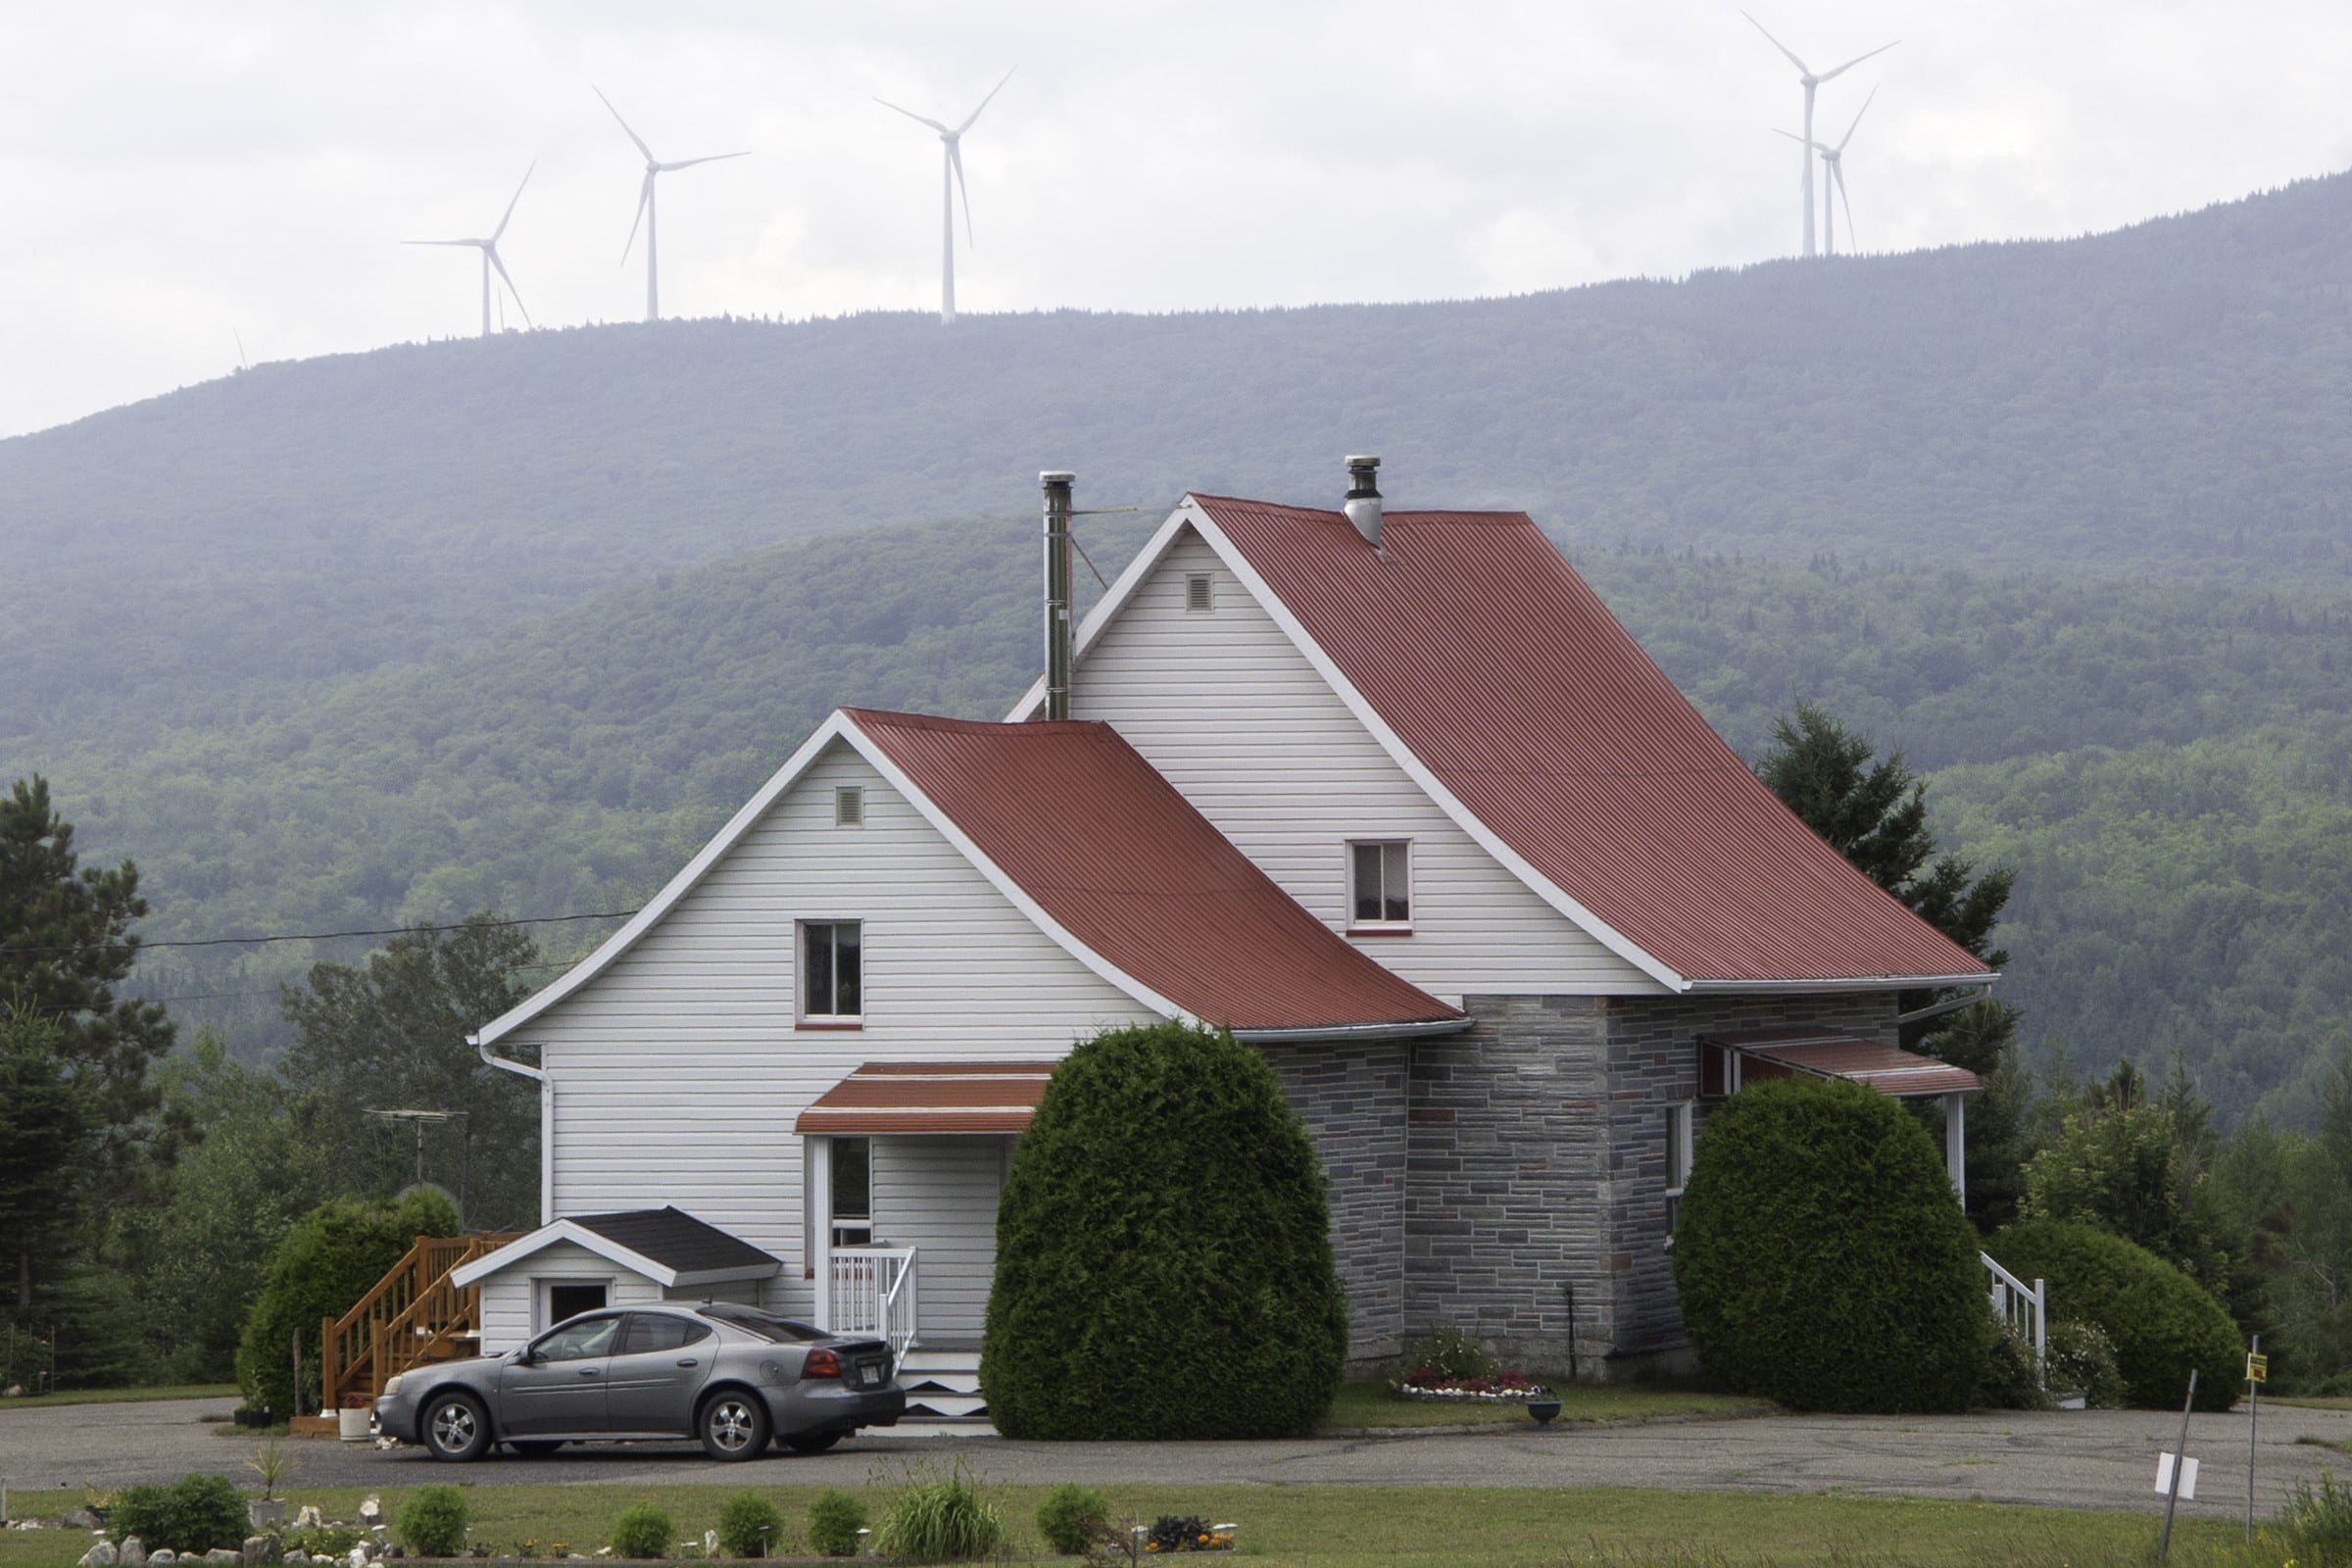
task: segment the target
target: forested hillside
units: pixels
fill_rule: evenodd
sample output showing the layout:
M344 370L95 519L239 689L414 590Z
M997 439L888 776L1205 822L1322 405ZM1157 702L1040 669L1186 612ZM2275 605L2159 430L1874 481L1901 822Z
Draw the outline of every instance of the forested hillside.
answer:
M2283 580L2346 574L2343 497L2352 490L2352 313L2342 260L2352 239L2352 176L2337 176L2104 236L1740 270L1489 301L1154 317L1055 315L965 318L951 331L923 315L882 315L792 324L718 320L537 332L271 366L0 445L0 527L14 567L0 579L0 765L19 768L74 735L242 717L302 685L407 660L649 574L817 533L949 516L1019 516L1045 465L1079 469L1084 503L1166 503L1187 487L1306 498L1338 495L1343 453L1378 449L1396 504L1520 505L1581 546L1684 545L1798 563L1827 550L1851 563L2105 567Z
M2352 906L2341 895L2352 815L2352 686L2340 669L2352 629L2352 593L2062 580L2045 574L1768 565L1704 556L1579 551L1578 564L1712 721L1747 756L1762 751L1774 716L1808 696L1938 776L1933 801L1950 843L2020 869L2006 994L2027 1009L2024 1037L2037 1053L2062 1038L2080 1067L2181 1049L2227 1116L2263 1104L2299 1120L2317 1053L2341 1039L2352 983ZM1037 667L1034 522L1023 520L889 530L774 548L608 594L416 664L334 682L283 711L134 745L83 744L46 765L95 855L133 854L146 875L156 938L372 928L453 919L475 909L529 915L630 908L687 858L833 706L847 702L985 716L1003 712ZM142 978L184 1018L220 1020L239 1051L258 1055L282 1040L271 983L298 974L312 949L158 951ZM1088 551L1111 572L1155 518L1088 518ZM549 948L573 952L603 927L543 928ZM348 960L373 942L318 948Z

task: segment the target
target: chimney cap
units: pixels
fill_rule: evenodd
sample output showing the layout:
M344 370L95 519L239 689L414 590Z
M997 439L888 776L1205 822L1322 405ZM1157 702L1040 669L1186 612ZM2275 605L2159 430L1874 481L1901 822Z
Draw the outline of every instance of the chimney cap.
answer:
M1378 455L1349 455L1345 460L1346 466L1351 469L1359 467L1378 468L1382 461Z
M1042 485L1064 485L1074 483L1076 475L1072 470L1040 470L1039 481Z

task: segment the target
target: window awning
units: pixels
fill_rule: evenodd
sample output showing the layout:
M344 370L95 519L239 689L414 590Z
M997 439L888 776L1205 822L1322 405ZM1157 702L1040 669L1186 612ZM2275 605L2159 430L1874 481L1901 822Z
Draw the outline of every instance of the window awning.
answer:
M1784 1027L1702 1036L1699 1044L1721 1049L1737 1059L1729 1081L1709 1092L1727 1092L1751 1082L1797 1073L1826 1078L1842 1078L1861 1083L1894 1098L1917 1098L1977 1091L1982 1085L1976 1073L1930 1057L1838 1031L1803 1027ZM1702 1070L1702 1077L1716 1078L1712 1070Z
M795 1122L796 1133L833 1135L1018 1133L1029 1124L1055 1061L951 1063L879 1062L862 1064L812 1102Z

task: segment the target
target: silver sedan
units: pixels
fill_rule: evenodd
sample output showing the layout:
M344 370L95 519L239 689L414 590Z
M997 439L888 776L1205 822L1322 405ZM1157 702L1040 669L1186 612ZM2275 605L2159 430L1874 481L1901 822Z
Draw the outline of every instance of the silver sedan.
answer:
M861 1427L896 1425L906 1405L885 1341L833 1337L811 1327L735 1305L707 1303L608 1309L573 1317L515 1351L415 1368L393 1378L374 1407L380 1432L453 1461L478 1458L500 1442L524 1454L547 1452L566 1442L698 1438L712 1459L739 1460L758 1456L772 1440L796 1452L822 1452Z

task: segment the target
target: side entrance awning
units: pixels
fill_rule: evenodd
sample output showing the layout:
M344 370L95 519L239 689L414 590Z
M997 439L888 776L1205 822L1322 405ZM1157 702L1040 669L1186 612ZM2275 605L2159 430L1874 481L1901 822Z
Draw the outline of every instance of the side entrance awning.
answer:
M1016 1134L1029 1124L1056 1062L1029 1062L943 1063L877 1062L861 1065L811 1103L797 1119L794 1130L802 1135L942 1134Z
M1795 1074L1858 1081L1893 1098L1923 1098L1977 1091L1982 1086L1976 1073L1930 1057L1838 1031L1803 1027L1780 1027L1701 1036L1701 1093L1708 1096L1729 1095L1746 1084Z

